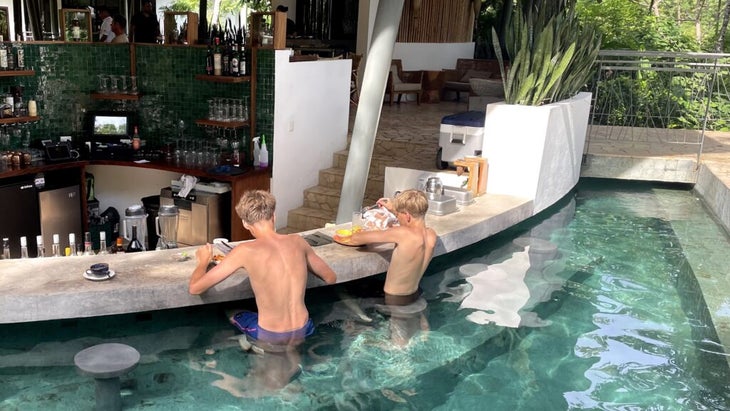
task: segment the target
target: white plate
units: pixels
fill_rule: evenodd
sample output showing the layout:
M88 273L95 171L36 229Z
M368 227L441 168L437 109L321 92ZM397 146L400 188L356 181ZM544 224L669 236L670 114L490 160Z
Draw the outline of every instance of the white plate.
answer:
M98 276L92 273L91 272L90 270L86 270L83 275L86 279L93 281L103 281L108 280L114 277L115 275L115 271L111 270L109 270L106 276Z

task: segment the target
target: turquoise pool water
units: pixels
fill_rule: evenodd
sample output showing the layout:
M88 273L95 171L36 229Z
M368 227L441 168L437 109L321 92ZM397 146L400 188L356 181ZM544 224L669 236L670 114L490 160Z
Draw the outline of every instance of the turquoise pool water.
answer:
M388 317L377 307L383 276L308 292L307 303L319 329L297 352L287 355L262 355L242 351L234 330L223 316L224 305L98 318L0 326L0 410L76 410L93 408L94 387L90 379L76 373L72 357L83 348L102 342L122 342L136 347L142 355L140 366L121 379L124 409L167 410L329 409L348 410L545 410L590 409L717 410L730 409L730 372L725 354L712 324L694 272L724 271L729 240L690 191L603 181L582 182L573 196L526 223L460 251L434 260L422 283L427 309ZM252 308L249 300L239 306Z

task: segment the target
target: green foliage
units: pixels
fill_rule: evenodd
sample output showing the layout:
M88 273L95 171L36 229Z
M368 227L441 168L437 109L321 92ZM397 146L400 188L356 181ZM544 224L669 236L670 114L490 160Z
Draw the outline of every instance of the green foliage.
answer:
M267 11L271 9L271 5L269 0L220 0L220 15L223 16L231 14L237 14L244 5L255 11ZM185 12L186 11L198 12L200 3L200 0L176 0L169 5L170 6L160 8L160 10L165 11ZM210 2L207 9L208 13L208 20L212 19L212 2Z
M635 50L680 51L691 51L699 49L699 44L687 35L687 31L682 30L671 16L664 16L656 17L650 14L647 7L638 3L624 0L603 0L599 2L592 0L579 0L576 6L577 14L582 22L594 25L602 36L602 48L612 50L624 49Z
M521 7L515 7L515 13L507 29L504 41L507 53L510 58L510 67L502 75L505 93L505 101L510 104L541 105L572 97L583 88L593 73L593 64L600 48L601 38L592 27L584 27L576 17L574 7L542 7L530 8L525 12ZM492 28L492 40L500 66L504 67L501 49L496 31Z

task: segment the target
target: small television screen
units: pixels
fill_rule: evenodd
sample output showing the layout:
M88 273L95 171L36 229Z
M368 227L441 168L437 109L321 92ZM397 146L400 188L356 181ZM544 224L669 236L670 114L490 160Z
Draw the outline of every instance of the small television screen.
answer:
M93 134L99 136L118 136L127 135L128 129L128 117L125 115L116 116L112 115L95 115L93 121Z

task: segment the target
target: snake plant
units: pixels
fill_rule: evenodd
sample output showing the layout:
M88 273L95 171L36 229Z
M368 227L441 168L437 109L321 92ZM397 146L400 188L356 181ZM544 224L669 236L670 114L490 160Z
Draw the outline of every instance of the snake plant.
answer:
M526 11L519 7L515 7L515 15L506 32L504 42L511 66L505 68L502 51L496 31L492 27L492 37L495 50L501 69L506 103L537 106L550 103L572 97L579 92L593 74L593 65L600 49L601 38L593 27L582 27L575 14L575 8L569 5L558 10L553 10L546 7L530 8Z

